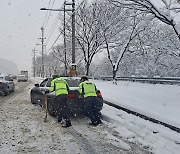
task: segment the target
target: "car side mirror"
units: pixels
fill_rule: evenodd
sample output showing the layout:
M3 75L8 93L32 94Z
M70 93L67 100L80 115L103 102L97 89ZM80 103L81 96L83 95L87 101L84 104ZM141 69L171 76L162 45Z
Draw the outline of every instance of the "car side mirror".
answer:
M35 84L35 87L39 87L39 84Z

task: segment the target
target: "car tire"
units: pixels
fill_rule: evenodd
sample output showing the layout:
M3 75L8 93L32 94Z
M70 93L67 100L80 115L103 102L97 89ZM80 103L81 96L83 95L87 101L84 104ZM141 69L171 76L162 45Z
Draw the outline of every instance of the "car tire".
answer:
M8 91L4 91L4 95L6 96L10 93Z
M12 92L16 91L15 90L15 87L13 87Z
M32 104L36 104L35 100L34 102L34 97L35 96L31 95L31 102Z

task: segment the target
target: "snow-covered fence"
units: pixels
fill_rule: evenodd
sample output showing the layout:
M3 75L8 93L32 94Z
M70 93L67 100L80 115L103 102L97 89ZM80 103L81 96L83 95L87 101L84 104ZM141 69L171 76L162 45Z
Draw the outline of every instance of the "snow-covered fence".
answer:
M116 79L118 81L125 81L140 82L145 83L160 84L180 84L180 77L136 77L138 76L130 77L121 77L117 76ZM95 77L92 79L98 79L102 80L111 81L113 80L112 76L105 76L101 77Z

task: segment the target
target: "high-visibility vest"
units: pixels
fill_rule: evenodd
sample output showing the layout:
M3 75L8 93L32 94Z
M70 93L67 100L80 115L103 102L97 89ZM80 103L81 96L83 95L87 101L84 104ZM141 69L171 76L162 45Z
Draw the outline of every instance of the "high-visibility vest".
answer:
M68 94L68 90L69 88L67 83L64 79L60 78L57 78L53 80L52 79L51 84L50 91L53 92L51 91L55 91L55 95L57 96L63 94Z
M96 92L96 88L95 84L88 81L83 81L85 82L81 82L79 85L79 89L80 95L81 93L84 97L85 98L91 96L97 96Z

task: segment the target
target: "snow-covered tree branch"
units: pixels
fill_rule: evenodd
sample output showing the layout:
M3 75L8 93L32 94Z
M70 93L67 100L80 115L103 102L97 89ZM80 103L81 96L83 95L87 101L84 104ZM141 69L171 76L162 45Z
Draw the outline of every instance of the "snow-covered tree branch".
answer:
M158 19L163 22L173 27L174 30L180 41L180 27L179 23L176 22L174 14L175 12L178 13L180 8L180 5L174 0L157 0L155 4L154 1L150 0L108 0L117 6L119 7L123 7L122 6L134 9L139 9L137 10L143 11L147 13L149 13L153 15Z

